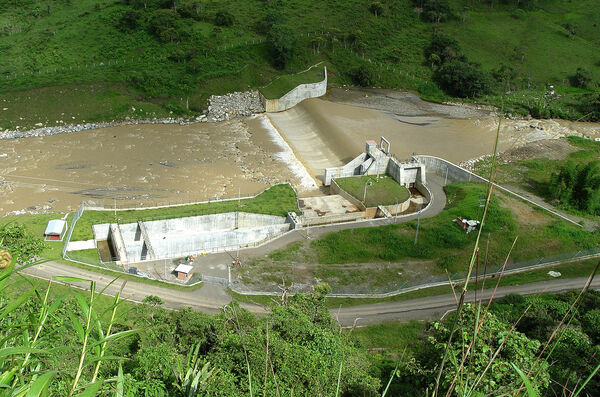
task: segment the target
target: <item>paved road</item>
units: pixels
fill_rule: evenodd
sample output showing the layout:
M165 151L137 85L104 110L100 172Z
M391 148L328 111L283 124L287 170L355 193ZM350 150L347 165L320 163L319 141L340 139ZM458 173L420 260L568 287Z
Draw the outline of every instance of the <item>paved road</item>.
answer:
M342 308L339 312L332 309L332 314L336 317L342 326L352 326L356 320L358 325L367 325L390 321L428 320L441 318L447 311L455 309L457 305L453 294L442 295L420 298L398 302L388 302ZM511 294L530 295L546 293L559 293L575 289L580 291L584 286L588 278L574 278L572 279L556 279L533 283L498 288L495 299ZM486 303L492 294L494 289L485 289L482 294L480 289L477 293L477 300L483 299ZM592 281L592 288L600 290L600 277ZM474 302L474 291L469 291L466 298L466 302Z
M456 308L454 295L441 295L396 302L387 302L334 309L330 310L342 326L352 326L356 320L358 325L366 325L389 321L400 321L438 319L447 311ZM231 297L222 287L207 284L198 289L190 291L184 291L132 281L128 281L121 296L130 301L139 302L149 295L159 296L164 302L164 307L175 309L187 307L215 314L224 305L231 301ZM108 282L112 281L112 277L55 262L49 262L26 269L22 273L45 279L55 276L72 276L97 281L98 290L103 288ZM557 279L522 285L503 287L499 288L496 294L497 298L513 293L528 295L540 293L553 293L582 288L585 284L587 278L576 278L572 279ZM258 305L242 304L241 306L257 314L266 314L266 309ZM120 288L122 283L118 280L105 291L109 295L114 295ZM485 289L482 294L478 292L478 298L489 299L492 289ZM593 288L600 289L600 277L591 284ZM70 283L81 288L88 287L87 283ZM474 295L472 291L467 294L467 301L473 301Z

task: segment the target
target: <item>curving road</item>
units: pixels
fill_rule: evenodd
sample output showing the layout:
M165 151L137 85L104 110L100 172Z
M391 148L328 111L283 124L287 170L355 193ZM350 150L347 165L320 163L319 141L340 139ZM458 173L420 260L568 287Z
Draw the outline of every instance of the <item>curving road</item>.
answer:
M457 307L454 295L441 295L394 302L387 302L339 308L330 310L341 326L351 326L355 323L360 326L389 321L401 321L438 319L446 312ZM231 301L231 296L222 287L206 284L196 290L178 290L128 280L121 295L123 299L140 303L147 295L155 295L163 299L165 308L176 309L188 307L210 313L216 313L223 306ZM96 281L98 289L102 288L114 278L58 262L49 262L23 270L23 274L45 279L57 276L71 276ZM572 279L556 279L528 284L503 287L499 288L495 296L498 298L511 293L525 295L562 292L573 289L580 289L586 284L587 278L576 278ZM263 314L268 311L264 307L243 303L241 306L257 314ZM122 282L116 282L105 290L105 294L112 296L121 288ZM478 291L477 298L489 299L493 290ZM68 284L85 289L90 285L80 282ZM595 279L592 284L593 288L600 289L600 279ZM467 295L467 301L474 301L474 294L471 290Z

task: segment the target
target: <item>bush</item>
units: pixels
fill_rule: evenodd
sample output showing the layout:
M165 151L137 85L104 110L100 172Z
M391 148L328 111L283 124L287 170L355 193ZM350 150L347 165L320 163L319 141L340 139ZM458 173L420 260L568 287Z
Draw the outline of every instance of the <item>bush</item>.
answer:
M257 32L263 34L267 34L275 24L285 24L285 17L280 11L276 10L271 10L266 13L264 17L259 20L256 24L255 28Z
M192 18L196 20L202 20L202 10L203 6L201 0L190 0L178 6L177 10L182 17L188 18Z
M583 68L579 67L580 68L577 68L576 72L571 78L571 83L574 87L583 88L583 89L588 88L588 87L592 81L591 76L589 71Z
M421 17L424 21L438 23L448 20L451 15L451 10L449 4L447 0L425 0L423 3L423 12L421 13Z
M487 94L491 92L491 79L489 75L480 69L479 65L465 61L456 59L443 64L441 68L434 74L434 79L443 90L450 95L464 98L469 97L475 97Z
M284 25L274 25L269 32L267 36L267 41L270 47L273 64L276 68L283 69L293 56L297 42L296 33L292 28Z
M374 85L374 79L373 74L370 68L367 65L363 64L362 65L350 71L350 78L354 84L363 87L368 87Z
M438 65L454 59L463 57L461 51L460 47L457 41L451 37L439 33L434 35L431 42L428 47L425 48L425 58L431 62L435 55L439 60L436 62Z
M117 26L119 30L126 32L138 29L140 16L137 12L133 11L126 11L120 19Z
M215 24L218 26L229 26L233 25L234 21L234 17L230 12L225 10L221 10L216 13L215 18Z
M177 27L179 19L179 16L176 11L168 9L155 10L150 19L149 29L152 34L162 42L170 42L177 41L179 37L179 33Z

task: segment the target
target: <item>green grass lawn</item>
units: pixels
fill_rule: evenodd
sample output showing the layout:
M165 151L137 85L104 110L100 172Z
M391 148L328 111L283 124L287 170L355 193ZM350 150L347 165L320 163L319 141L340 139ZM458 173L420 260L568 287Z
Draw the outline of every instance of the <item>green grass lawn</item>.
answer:
M324 69L322 64L312 68L306 72L294 74L284 75L270 83L264 87L260 88L260 90L267 99L275 99L279 98L297 86L301 84L314 83L322 81L324 78Z
M0 218L0 225L12 222L20 223L24 225L30 233L32 233L36 238L44 239L44 234L48 221L63 218L64 214L58 213L42 213L44 214L24 215L18 215L8 216ZM49 259L58 259L62 257L62 252L64 241L51 241L45 241L46 247L42 253L42 257ZM71 213L67 218L67 225L68 225L73 216Z
M295 191L287 184L280 184L268 189L254 198L241 200L239 207L237 200L225 201L202 204L143 210L116 211L116 217L120 223L129 223L146 220L168 219L238 211L280 216L286 216L289 211L299 211ZM84 212L77 223L71 239L75 241L93 239L92 225L115 222L115 211L93 211L89 210Z
M416 221L377 227L355 229L336 232L312 242L311 247L316 250L319 263L327 264L344 263L356 263L376 261L397 261L407 259L435 259L441 273L447 268L450 272L460 272L465 270L476 237L475 233L466 234L451 221L459 216L470 219L480 219L481 211L478 204L481 197L485 197L485 186L473 183L454 183L446 186L447 203L444 211L435 217L421 220L418 241L414 246ZM518 240L510 258L516 262L561 253L575 252L581 249L596 248L600 243L600 232L591 233L539 211L501 193L496 193L490 204L483 235L484 240L490 239L489 260L496 267L503 262L515 236ZM519 209L515 213L512 208ZM531 217L531 221L523 220Z
M356 328L352 330L353 335L361 341L364 347L372 352L379 352L392 353L396 355L401 355L409 352L418 353L412 349L418 346L419 341L419 337L425 329L426 323L422 321L411 321L409 322L389 322Z
M409 191L405 187L400 185L391 177L387 175L380 176L378 180L375 175L368 175L368 176L337 178L335 180L341 188L357 199L362 201L365 196L365 184L366 186L366 207L375 207L379 205L390 205L406 201L410 195Z

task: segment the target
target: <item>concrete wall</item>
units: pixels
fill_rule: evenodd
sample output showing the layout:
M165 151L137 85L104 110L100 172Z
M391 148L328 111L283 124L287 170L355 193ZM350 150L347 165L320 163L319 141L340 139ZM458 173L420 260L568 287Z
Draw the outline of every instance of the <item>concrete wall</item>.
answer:
M359 210L364 211L366 208L362 201L359 200L342 189L341 188L334 179L331 182L330 189L330 193L332 194L336 194L341 196L350 202L358 208Z
M361 174L361 165L368 159L368 155L366 153L362 153L345 165L340 167L331 167L325 169L324 178L324 186L329 186L333 178L347 177Z
M300 102L305 99L319 97L325 95L327 88L327 70L324 66L324 78L321 82L315 83L303 84L299 85L278 99L266 99L261 93L261 99L265 108L266 112L280 112L291 108Z
M460 167L446 160L437 157L424 155L418 155L414 157L426 166L428 172L436 173L443 177L447 177L449 181L458 181L462 182L467 181L480 182L487 183L487 180Z
M155 221L143 222L156 259L179 257L207 252L214 252L254 245L290 230L290 223L286 223L286 218L275 216L238 212L240 213L228 213ZM126 258L130 263L150 258L141 258L144 242L136 223L118 225L118 230L123 242L119 257Z
M403 202L398 204L398 205L394 204L385 206L382 206L392 215L396 215L400 214L404 212L409 208L410 204L410 196L408 199Z
M319 217L313 217L309 218L303 217L302 220L302 225L304 228L314 226L335 223L348 222L360 220L365 219L366 212L362 211L361 212L357 212L341 214L327 215Z

